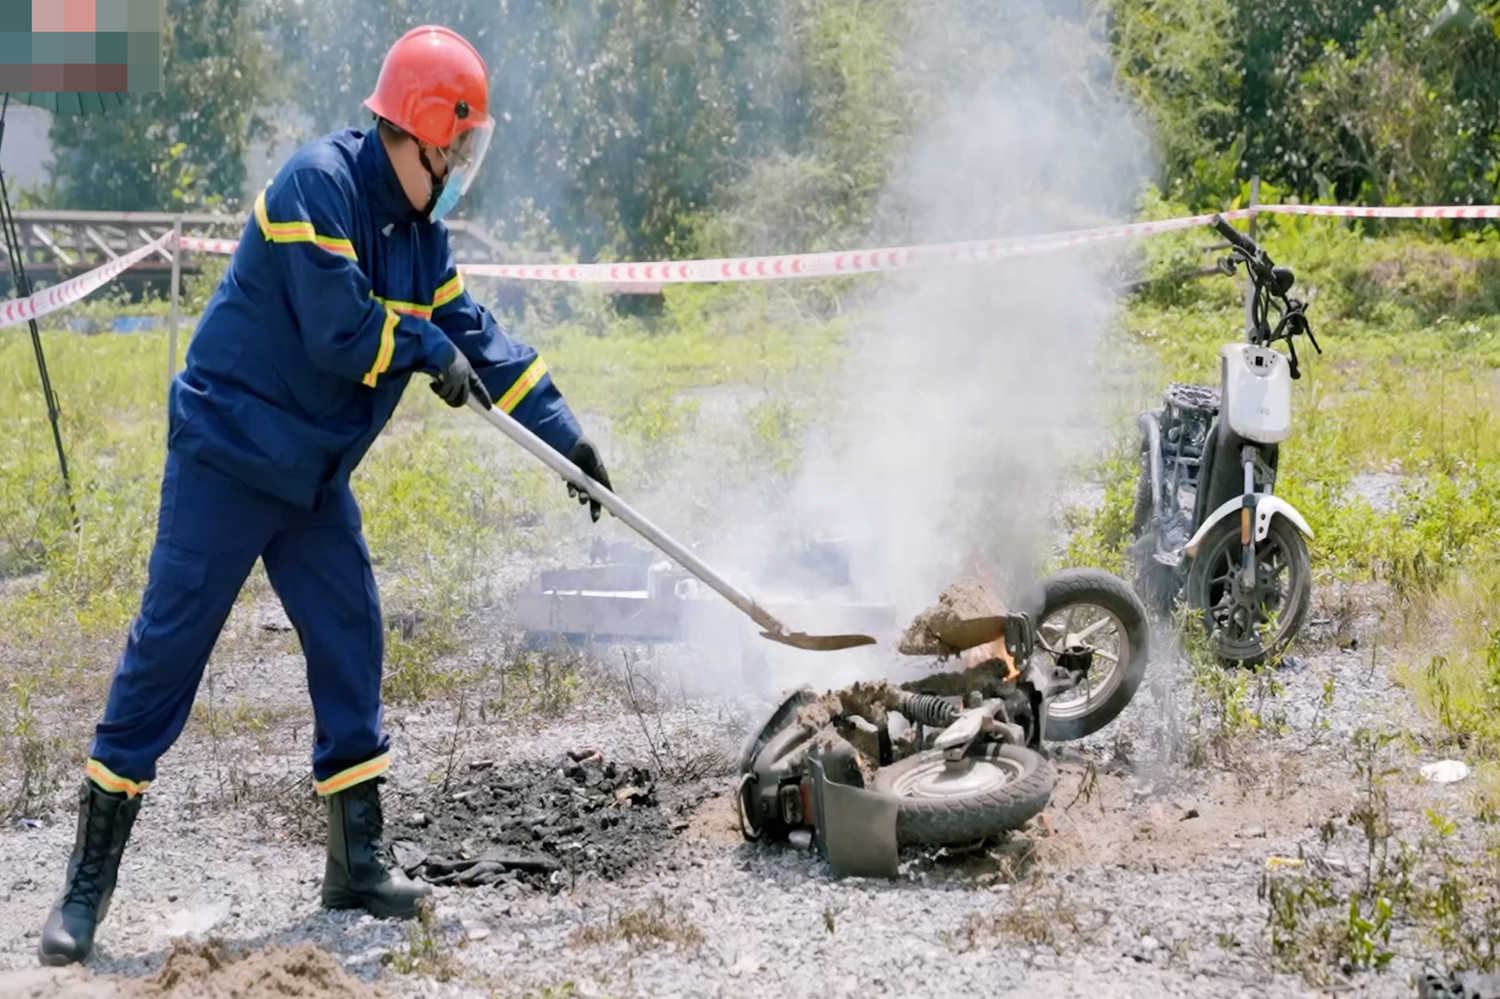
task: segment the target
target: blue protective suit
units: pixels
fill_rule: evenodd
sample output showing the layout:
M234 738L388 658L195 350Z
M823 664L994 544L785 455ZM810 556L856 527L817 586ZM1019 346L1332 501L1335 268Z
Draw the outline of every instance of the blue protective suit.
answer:
M381 726L380 691L383 639L379 603L349 477L391 416L414 372L441 372L455 347L463 351L498 405L564 455L581 439L580 427L536 351L505 333L463 287L443 225L428 223L406 198L377 131L345 130L308 143L291 157L257 199L225 276L202 315L181 373L171 382L167 460L149 580L96 733L87 773L106 789L138 793L155 775L155 763L181 733L212 648L255 560L260 557L304 648L316 723L313 766L318 791L330 793L385 772L388 742Z

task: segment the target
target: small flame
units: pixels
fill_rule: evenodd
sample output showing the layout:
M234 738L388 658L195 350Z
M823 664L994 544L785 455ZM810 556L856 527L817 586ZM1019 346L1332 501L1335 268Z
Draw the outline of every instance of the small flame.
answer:
M966 650L960 654L960 661L965 669L976 668L986 662L998 659L1006 664L1007 672L1004 679L1008 681L1018 676L1019 671L1005 643L1004 636L989 643ZM966 569L967 575L982 584L989 592L999 610L1004 613L1004 602L1000 597L996 574L991 563L976 554L970 556Z

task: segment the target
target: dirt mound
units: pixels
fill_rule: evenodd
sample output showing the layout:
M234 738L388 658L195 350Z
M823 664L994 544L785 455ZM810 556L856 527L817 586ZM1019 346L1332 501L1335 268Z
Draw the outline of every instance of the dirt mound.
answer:
M306 942L291 948L273 947L232 957L221 943L211 942L200 945L177 944L161 970L146 980L147 996L240 999L292 999L318 999L335 996L357 999L383 999L384 993L346 972L332 955Z
M666 841L688 824L660 807L652 774L642 769L617 765L595 754L578 754L582 759L565 758L555 765L520 765L469 772L459 786L421 800L388 826L387 835L394 860L411 876L437 884L488 885L512 883L534 889L559 891L585 872L610 880L617 879L641 862L658 858Z
M162 968L143 980L92 974L78 967L30 970L8 977L0 975L0 994L20 999L193 999L388 999L388 994L344 971L334 956L306 942L291 948L275 947L233 955L221 941L193 944L177 941Z
M951 657L969 648L993 641L1003 633L1005 609L1003 603L987 585L977 581L970 580L957 582L940 594L938 603L919 614L907 628L897 645L897 650L904 655Z

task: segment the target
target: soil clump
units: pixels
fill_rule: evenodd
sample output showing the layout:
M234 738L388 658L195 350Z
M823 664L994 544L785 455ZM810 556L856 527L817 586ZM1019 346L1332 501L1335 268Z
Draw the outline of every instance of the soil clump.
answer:
M176 941L162 968L142 980L110 975L95 975L79 967L35 969L0 982L5 995L23 999L216 999L390 999L387 992L367 983L344 970L333 955L309 943L234 954L220 940L194 944Z
M946 659L976 645L993 641L1003 633L1005 612L1004 604L987 585L975 580L963 580L945 589L936 604L926 609L912 621L897 644L897 651L904 655L923 656L933 655Z

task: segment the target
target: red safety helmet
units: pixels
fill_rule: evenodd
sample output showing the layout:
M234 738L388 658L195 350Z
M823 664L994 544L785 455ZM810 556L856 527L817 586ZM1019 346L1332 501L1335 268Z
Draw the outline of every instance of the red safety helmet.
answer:
M386 56L373 93L364 102L371 112L417 139L443 149L450 168L450 183L458 189L448 197L461 196L471 183L487 150L495 126L488 110L487 66L475 48L459 34L443 26L426 25L410 30L393 44Z

